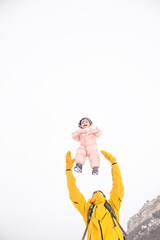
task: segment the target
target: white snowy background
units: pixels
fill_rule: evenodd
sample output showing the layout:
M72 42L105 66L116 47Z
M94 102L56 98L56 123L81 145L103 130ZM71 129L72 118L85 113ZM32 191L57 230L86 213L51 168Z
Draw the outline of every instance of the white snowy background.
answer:
M65 154L69 149L72 153L73 158L79 143L72 140L71 133L76 130L79 120L86 116L92 119L95 125L103 131L103 135L97 139L99 150L103 149L111 153L117 158L122 174L125 189L125 193L120 213L120 221L126 230L128 218L140 209L147 200L151 200L160 194L160 183L159 179L160 165L160 2L156 0L119 1L63 0L44 0L20 1L0 0L0 7L0 170L0 240L65 240L81 239L85 226L82 218L69 199L65 173ZM98 176L92 176L90 166L87 158L82 175L74 172L78 187L87 199L91 197L93 191L100 188L108 198L112 185L110 164L101 156L101 165Z

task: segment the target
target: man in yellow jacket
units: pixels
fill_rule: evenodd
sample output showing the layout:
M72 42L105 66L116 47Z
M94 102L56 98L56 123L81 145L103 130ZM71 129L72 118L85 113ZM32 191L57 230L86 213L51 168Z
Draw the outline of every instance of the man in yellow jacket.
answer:
M106 209L104 205L106 202L110 204L119 222L119 212L121 205L122 199L124 195L124 187L122 181L120 170L115 158L109 153L102 151L101 152L104 156L111 164L112 179L113 183L112 189L110 193L110 198L111 199L107 200L104 195L101 191L95 191L92 197L87 202L81 192L78 189L76 185L76 180L72 173L72 169L75 159L71 159L71 153L69 150L66 155L66 168L67 186L69 191L69 195L71 200L76 208L80 213L83 217L85 223L87 226L88 210L93 203L94 207L88 227L87 240L123 240L123 235L117 223L113 219L110 212Z

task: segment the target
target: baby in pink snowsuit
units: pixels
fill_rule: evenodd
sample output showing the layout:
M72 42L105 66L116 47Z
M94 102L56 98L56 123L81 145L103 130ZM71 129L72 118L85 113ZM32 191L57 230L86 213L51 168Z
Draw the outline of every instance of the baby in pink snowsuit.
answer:
M82 167L84 164L87 156L89 159L91 168L93 169L92 172L93 175L98 174L98 169L100 165L100 159L97 146L96 137L99 137L102 133L97 127L93 127L92 125L92 121L88 118L82 118L79 123L79 125L78 125L80 129L77 131L72 133L72 137L76 142L80 141L80 145L77 150L76 152L75 159L76 167L75 165L74 170L78 172L82 172Z

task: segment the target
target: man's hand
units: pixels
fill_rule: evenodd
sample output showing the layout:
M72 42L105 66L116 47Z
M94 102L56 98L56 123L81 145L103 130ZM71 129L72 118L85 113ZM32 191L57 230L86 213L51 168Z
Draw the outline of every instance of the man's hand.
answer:
M108 161L112 164L116 162L116 158L114 157L109 153L105 151L101 151L101 152Z
M66 169L72 169L73 165L75 161L76 160L71 158L71 153L69 150L66 155Z

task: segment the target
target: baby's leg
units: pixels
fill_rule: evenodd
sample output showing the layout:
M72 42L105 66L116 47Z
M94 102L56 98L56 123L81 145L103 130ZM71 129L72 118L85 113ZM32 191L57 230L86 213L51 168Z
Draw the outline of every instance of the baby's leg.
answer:
M93 146L88 155L88 156L90 163L90 165L92 169L96 167L99 167L100 165L100 160L99 153L97 147L93 148Z
M80 145L77 150L76 153L75 158L75 162L76 164L79 163L82 165L84 165L86 158L86 151L83 145Z

